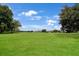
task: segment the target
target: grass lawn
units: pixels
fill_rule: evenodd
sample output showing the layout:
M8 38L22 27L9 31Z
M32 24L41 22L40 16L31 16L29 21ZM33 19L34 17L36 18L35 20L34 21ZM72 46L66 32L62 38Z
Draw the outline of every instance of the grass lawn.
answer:
M18 33L8 34L0 34L0 56L64 56L62 55L67 56L74 56L72 55L76 56L79 56L79 33L36 33L32 32L34 33L23 32L22 33Z

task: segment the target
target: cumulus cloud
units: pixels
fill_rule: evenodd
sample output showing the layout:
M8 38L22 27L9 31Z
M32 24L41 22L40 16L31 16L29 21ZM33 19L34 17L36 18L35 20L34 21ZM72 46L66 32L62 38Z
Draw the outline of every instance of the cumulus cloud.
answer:
M48 16L39 16L37 15L38 13L37 14L33 14L28 16L30 19L29 20L40 20L40 19L46 19L46 21L45 24L42 25L40 24L40 25L34 25L34 24L30 24L30 25L24 25L20 28L20 30L27 31L29 30L30 31L30 30L33 30L33 31L39 31L43 29L49 30L50 31L50 30L54 30L54 29L60 30L61 26L59 25L59 20L58 20L59 19L59 16L56 15L55 16L53 16L53 18L50 17ZM24 13L22 13L24 15ZM27 15L26 16L27 16Z
M19 16L23 16L21 15L28 17L30 21L31 20L38 20L42 19L42 16L36 15L41 11L36 12L38 11L32 10L30 10L26 12L21 12L21 13L17 15Z
M54 20L51 19L47 20L48 25L53 25L57 22Z
M21 15L30 16L37 15L38 13L38 12L34 10L30 10L26 12L22 12L22 13L18 15L21 16Z

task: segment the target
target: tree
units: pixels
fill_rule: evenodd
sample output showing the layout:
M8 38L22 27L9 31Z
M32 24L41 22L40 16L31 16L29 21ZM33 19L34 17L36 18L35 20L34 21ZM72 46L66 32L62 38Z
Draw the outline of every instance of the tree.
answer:
M5 5L0 5L0 33L4 32L5 31L12 31L10 32L15 31L16 31L16 28L17 30L20 25L19 21L14 20L13 17L13 13L9 7Z
M65 7L61 10L60 19L60 23L62 26L61 30L64 32L75 32L79 31L79 5L75 4L77 5L71 6L73 7L63 6Z
M42 29L42 32L46 32L46 29Z
M10 30L9 25L10 27L10 22L14 19L12 18L13 14L11 10L10 10L8 6L2 5L0 5L0 29L1 31L0 32L3 32L7 30L7 29ZM4 26L4 25L8 26L6 27L8 28L3 30Z
M14 19L11 23L11 32L14 32L19 31L18 27L22 26L21 25L19 21L15 20Z
M1 22L0 29L1 27L0 32L4 32L6 28L6 26L3 22L2 24Z
M58 30L54 29L56 30L49 31L53 33L53 32L57 33L55 32L60 32L62 31Z

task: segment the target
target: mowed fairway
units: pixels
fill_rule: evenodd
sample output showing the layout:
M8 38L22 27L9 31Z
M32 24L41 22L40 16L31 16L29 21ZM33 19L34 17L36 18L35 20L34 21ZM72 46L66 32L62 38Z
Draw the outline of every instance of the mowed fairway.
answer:
M78 55L79 57L79 33L36 33L32 32L34 33L22 32L24 33L20 33L6 34L0 34L0 56L8 56L6 55L11 56L64 56L62 55L67 56L70 55L68 56L76 55L74 56Z

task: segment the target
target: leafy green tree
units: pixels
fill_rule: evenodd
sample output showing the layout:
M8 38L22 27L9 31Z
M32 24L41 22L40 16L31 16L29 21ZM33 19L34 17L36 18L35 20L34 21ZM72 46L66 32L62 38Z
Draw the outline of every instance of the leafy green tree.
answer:
M0 33L4 32L5 31L12 31L10 32L15 31L16 31L16 28L17 30L20 25L19 21L14 20L13 17L13 13L9 7L5 5L0 5Z
M5 30L5 25L6 24L2 23L1 22L0 29L1 27L0 32L4 32Z
M21 26L21 25L19 21L15 20L14 19L11 23L11 33L13 31L14 32L19 31L19 28L17 28Z
M75 4L75 5L71 7L65 6L64 7L61 11L60 18L60 23L62 26L62 28L61 28L63 32L75 32L79 31L79 5Z
M8 6L2 5L0 5L0 26L1 26L0 30L3 30L3 26L2 28L3 24L7 25L7 29L10 30L9 25L10 27L10 22L14 19L12 18L13 14L11 10L10 10ZM0 31L2 32L6 31L6 28L4 31Z
M47 32L46 29L42 29L42 32Z

